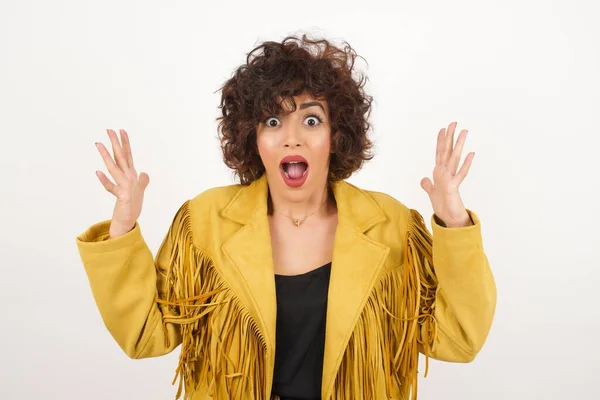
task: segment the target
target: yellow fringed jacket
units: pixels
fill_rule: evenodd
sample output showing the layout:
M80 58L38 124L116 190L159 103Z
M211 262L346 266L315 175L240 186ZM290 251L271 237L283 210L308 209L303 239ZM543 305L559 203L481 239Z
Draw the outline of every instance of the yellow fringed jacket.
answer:
M108 238L110 220L94 224L77 238L77 245L98 307L106 327L126 354L133 358L154 357L169 353L181 344L180 360L174 382L180 377L177 398L184 394L185 399L270 399L275 355L276 301L274 274L267 210L268 187L265 175L248 186L232 185L210 189L183 203L154 258L143 238L138 224L127 234L114 238ZM326 333L321 399L416 399L419 352L435 359L456 362L470 362L483 346L492 323L496 301L495 283L482 243L480 220L475 213L468 210L475 225L451 229L440 225L435 215L431 217L433 236L429 233L420 214L386 194L360 189L344 180L332 185L338 211L327 306Z

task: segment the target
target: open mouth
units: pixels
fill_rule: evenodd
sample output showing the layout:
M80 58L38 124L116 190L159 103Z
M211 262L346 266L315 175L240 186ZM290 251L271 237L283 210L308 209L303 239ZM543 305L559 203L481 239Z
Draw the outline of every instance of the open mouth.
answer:
M308 166L306 163L299 161L292 162L287 162L282 164L282 168L287 178L293 179L297 179L301 178L305 174L306 174L308 170Z
M305 181L308 175L309 167L308 161L301 156L288 156L281 160L280 165L281 174L284 179L285 183L289 186L294 187L298 187L302 185Z

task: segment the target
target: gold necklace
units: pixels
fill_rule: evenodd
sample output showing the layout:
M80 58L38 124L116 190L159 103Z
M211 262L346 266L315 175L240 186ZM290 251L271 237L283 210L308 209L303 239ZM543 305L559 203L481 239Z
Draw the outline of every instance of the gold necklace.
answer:
M275 211L281 215L286 217L292 220L293 224L297 227L298 227L310 216L314 214L326 203L327 197L325 195L325 199L317 209L311 213L306 215L301 219L296 219L282 213L276 210Z

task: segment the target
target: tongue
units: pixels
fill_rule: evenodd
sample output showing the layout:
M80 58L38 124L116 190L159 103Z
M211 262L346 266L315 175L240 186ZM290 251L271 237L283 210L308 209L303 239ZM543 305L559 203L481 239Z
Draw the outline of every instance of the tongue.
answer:
M307 167L304 163L296 163L292 164L288 164L287 168L287 172L288 176L292 179L297 179L301 178Z

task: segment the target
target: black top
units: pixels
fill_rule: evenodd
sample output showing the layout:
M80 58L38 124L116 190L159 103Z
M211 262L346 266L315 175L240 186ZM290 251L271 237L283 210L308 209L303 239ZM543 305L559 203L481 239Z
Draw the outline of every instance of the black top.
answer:
M281 400L320 399L322 378L327 300L331 262L301 275L275 275L277 302L276 342L275 367L273 385L273 394L279 395Z

